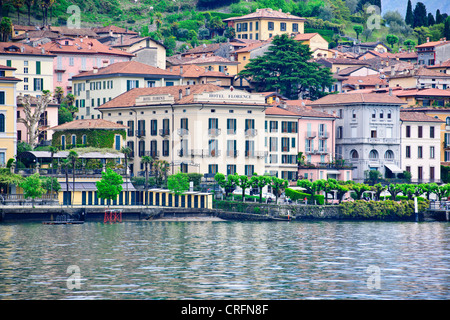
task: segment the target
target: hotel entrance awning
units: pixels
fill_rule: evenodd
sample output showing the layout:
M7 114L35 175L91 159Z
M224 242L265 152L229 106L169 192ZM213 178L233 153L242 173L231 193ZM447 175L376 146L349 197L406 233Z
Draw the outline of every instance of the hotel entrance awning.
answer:
M338 175L340 174L340 171L338 170L327 170L327 174Z
M393 164L385 164L386 167L393 173L403 173L403 170L397 166Z

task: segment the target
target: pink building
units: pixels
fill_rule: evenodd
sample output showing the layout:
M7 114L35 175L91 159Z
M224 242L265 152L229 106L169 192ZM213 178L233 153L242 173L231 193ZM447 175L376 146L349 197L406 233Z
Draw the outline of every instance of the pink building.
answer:
M335 155L335 122L336 116L312 109L306 106L297 106L287 105L287 109L292 112L299 114L298 137L298 149L301 160L298 167L298 179L308 179L312 181L319 179L326 179L331 178L339 180L352 180L351 168L345 165L340 159L340 155Z
M99 42L98 40L85 37L81 38L64 37L52 41L41 46L47 51L56 55L53 63L54 75L53 88L62 87L65 94L72 92L72 84L69 79L83 71L89 71L96 67L106 66L112 63L130 61L134 55L121 50L112 48Z

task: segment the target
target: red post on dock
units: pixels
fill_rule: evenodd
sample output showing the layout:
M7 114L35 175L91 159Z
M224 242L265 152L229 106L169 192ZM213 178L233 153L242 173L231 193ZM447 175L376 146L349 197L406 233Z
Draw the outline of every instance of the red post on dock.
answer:
M104 219L104 223L110 222L108 223L114 223L118 222L121 223L122 221L122 210L120 209L113 210L107 209L105 209Z

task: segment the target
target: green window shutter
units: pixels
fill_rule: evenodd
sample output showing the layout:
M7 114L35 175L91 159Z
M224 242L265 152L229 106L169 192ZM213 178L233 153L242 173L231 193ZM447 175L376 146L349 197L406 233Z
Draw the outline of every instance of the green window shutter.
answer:
M41 63L40 61L36 61L36 74L41 74Z
M12 66L11 60L7 60L7 66L10 67Z
M0 105L4 105L5 103L5 92L0 92Z

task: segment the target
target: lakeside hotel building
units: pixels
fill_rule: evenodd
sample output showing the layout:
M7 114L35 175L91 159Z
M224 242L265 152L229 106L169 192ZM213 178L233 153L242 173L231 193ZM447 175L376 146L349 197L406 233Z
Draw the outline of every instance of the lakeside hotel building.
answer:
M204 173L244 174L250 176L254 173L265 174L265 160L267 153L265 146L265 111L268 107L263 95L239 90L233 88L225 89L215 85L208 84L204 85L188 85L165 87L137 88L130 90L96 108L102 113L103 119L123 124L128 127L126 145L133 150L129 171L135 175L144 168L141 160L141 156L150 156L154 159L167 161L170 165L170 173L185 172Z

